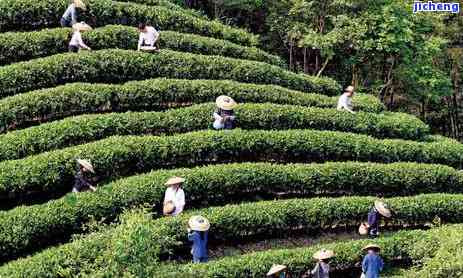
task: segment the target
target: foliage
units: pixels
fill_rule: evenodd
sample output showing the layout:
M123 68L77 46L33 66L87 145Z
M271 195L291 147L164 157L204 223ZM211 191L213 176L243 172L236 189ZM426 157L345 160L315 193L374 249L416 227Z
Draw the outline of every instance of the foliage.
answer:
M99 188L95 193L69 194L62 198L40 205L19 207L0 213L0 231L3 231L0 241L2 261L33 252L50 245L56 238L67 239L71 234L80 232L83 224L92 218L113 220L125 209L147 203L161 204L165 189L164 183L170 176L181 176L187 178L184 186L188 208L192 202L203 205L218 205L230 203L230 199L245 194L250 198L255 195L272 196L279 192L293 192L301 196L369 195L374 194L390 196L443 192L452 193L463 193L463 176L459 171L445 166L408 163L377 164L371 163L343 162L341 163L309 164L295 164L283 165L260 163L229 164L188 169L161 170L116 181ZM236 178L229 179L230 175Z
M186 244L186 226L189 216L200 214L211 220L210 239L219 242L226 242L232 239L242 241L257 235L271 237L286 236L295 229L306 231L316 230L325 227L329 229L334 225L356 226L366 215L375 199L370 197L345 197L339 198L296 199L281 201L272 201L211 208L182 214L178 217L166 217L151 221L146 221L146 216L138 214L129 217L134 220L126 222L130 225L121 225L76 241L46 250L33 256L10 263L0 268L0 276L24 276L26 272L35 277L45 274L50 277L56 277L58 268L74 276L79 272L94 271L96 267L107 268L109 262L116 260L117 264L109 265L116 276L129 269L146 271L150 268L144 269L132 263L131 256L135 256L134 261L142 260L145 265L149 261L156 271L159 255L178 249L176 241ZM430 194L411 197L392 198L387 200L396 214L394 220L399 226L407 223L422 224L437 215L446 221L457 222L463 217L459 209L463 202L463 197L459 195ZM335 265L343 263L353 265L358 259L360 246L354 249L350 240L348 249L335 247L338 255L334 262ZM389 258L399 255L407 257L407 251L415 242L408 242L406 237L400 240L399 246L385 243L383 256ZM427 239L425 231L403 232L398 234L414 238ZM216 267L208 268L208 263L198 267L223 272ZM186 269L177 266L178 271L188 271L191 265L186 265ZM247 263L241 262L242 267L249 267ZM127 250L118 247L123 245L128 246ZM245 269L236 268L240 274ZM143 248L144 244L153 248ZM143 231L139 236L136 231Z
M10 32L0 34L0 65L3 65L45 56L48 56L68 51L68 42L71 36L71 29L65 28L57 28L31 32ZM280 57L269 54L257 48L238 45L225 40L220 40L191 34L187 34L170 31L162 31L160 38L161 47L179 51L210 55L217 55L229 57L260 61L284 67L285 64ZM138 41L138 33L136 28L117 25L113 25L96 29L91 32L83 33L83 40L93 49L107 49L111 48L130 49L136 49Z
M277 131L249 131L236 130L227 132L206 131L196 132L172 136L118 136L83 145L37 155L18 160L0 162L0 193L5 194L13 192L22 193L31 191L48 192L61 192L69 190L76 167L75 159L81 157L91 160L101 179L113 178L152 169L188 166L210 163L251 161L301 162L344 161L350 160L380 162L411 162L444 164L461 169L463 165L463 145L442 141L427 143L390 139L382 140L363 135L329 131L299 130Z
M312 259L313 254L322 249L335 250L336 255L330 264L334 269L341 270L355 267L356 263L361 262L362 248L369 243L375 243L382 247L381 256L386 262L386 266L392 264L395 259L407 259L418 262L423 257L416 257L412 255L415 250L427 246L437 247L446 245L445 239L452 234L461 240L462 227L458 225L425 231L404 231L374 240L360 240L339 242L292 249L284 249L250 253L246 255L224 258L204 264L188 264L184 265L172 264L159 267L154 266L144 273L158 277L190 277L198 275L206 277L241 277L244 273L249 277L260 277L274 264L283 264L288 266L288 271L294 275L300 275L312 269L316 261ZM428 248L423 255L429 257L435 255L435 248ZM104 273L106 269L99 273Z
M308 92L317 92L328 95L336 95L341 89L334 80L327 78L317 78L293 73L276 66L258 62L234 59L217 56L207 56L176 52L168 50L164 50L159 53L153 54L127 50L101 50L87 53L66 53L0 67L0 96L3 97L42 88L55 86L65 83L80 81L84 82L117 83L132 80L137 80L156 77L163 77L193 79L229 79L248 83L280 85L292 89Z
M101 115L87 115L69 118L59 121L11 132L0 136L0 161L16 159L48 151L95 141L115 135L169 135L211 128L212 120L212 114L216 107L213 103L185 108L170 110L166 112L117 113ZM309 108L297 106L266 104L243 104L236 109L237 123L238 127L245 130L260 129L278 130L293 129L305 129L332 130L367 134L381 138L397 138L423 140L429 133L429 128L422 122L413 116L397 113L379 114L359 112L355 115L333 109Z
M149 22L162 30L164 29L173 30L186 33L195 33L201 35L224 39L240 44L252 46L257 45L258 41L258 37L243 30L230 27L215 21L210 21L183 12L178 10L159 6L149 6L126 2L119 2L108 0L87 0L87 9L83 19L93 26L102 26L110 24L116 24L137 26L139 22ZM0 2L0 32L24 30L32 30L45 27L57 27L61 16L64 12L69 2L65 0L47 0L39 2L31 0L5 0Z
M325 108L335 108L339 97L330 97L323 95L300 92L273 85L258 85L247 83L242 83L226 80L191 80L169 79L151 79L140 81L134 81L119 85L93 84L81 83L69 84L53 88L30 92L0 99L0 126L2 131L26 127L31 124L47 122L68 116L91 113L130 111L154 111L214 101L219 95L228 95L240 103L269 103L295 105ZM355 109L372 113L383 112L384 106L373 96L358 94L355 98Z

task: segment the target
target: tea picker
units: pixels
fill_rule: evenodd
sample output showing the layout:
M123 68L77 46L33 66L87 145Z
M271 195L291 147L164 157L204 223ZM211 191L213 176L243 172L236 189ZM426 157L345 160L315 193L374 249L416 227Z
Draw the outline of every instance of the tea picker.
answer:
M231 97L227 96L219 96L216 100L216 104L218 109L213 113L214 121L213 125L214 129L219 130L223 129L228 130L235 128L236 117L233 110L237 105L237 104Z
M89 173L95 173L94 169L90 161L89 160L77 159L78 169L78 171L74 179L74 185L72 191L73 192L75 193L80 192L91 190L92 191L96 191L96 188L92 185L91 181L88 177Z
M208 233L210 226L209 220L202 216L192 216L188 222L188 240L193 243L192 246L191 253L193 257L193 263L204 263L208 261Z
M172 177L164 184L168 187L165 193L164 201L163 206L163 215L175 216L179 214L183 211L185 204L185 195L183 190L181 186L185 179L180 177Z

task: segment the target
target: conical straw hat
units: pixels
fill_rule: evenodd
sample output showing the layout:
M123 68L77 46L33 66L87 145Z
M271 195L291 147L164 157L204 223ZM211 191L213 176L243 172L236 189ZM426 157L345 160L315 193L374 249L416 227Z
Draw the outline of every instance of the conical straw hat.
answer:
M181 184L181 183L185 182L185 179L180 177L173 177L169 179L165 184L165 185L169 186L177 184Z
M381 249L379 245L373 244L369 244L362 249L365 251L369 249L376 249L380 250Z
M84 2L81 0L74 0L73 2L75 6L75 7L79 8L83 10L86 10L86 6Z
M391 211L387 207L387 205L383 202L378 200L376 201L375 202L375 208L379 213L385 217L390 218L392 215Z
M84 22L79 22L81 23L76 23L71 27L75 30L82 31L88 31L92 30L92 27Z
M287 267L284 265L277 265L273 264L271 268L267 274L267 276L270 276L278 273L286 269Z
M220 109L227 110L233 110L237 105L237 104L231 97L225 96L219 96L216 100L216 104Z
M348 86L345 90L345 92L354 92L354 87L352 86Z
M202 216L192 216L189 220L189 222L188 223L190 228L195 231L208 231L210 227L210 225L209 220Z
M95 173L94 169L90 161L81 159L77 159L77 163L86 169L92 172L93 173Z
M313 258L319 260L323 260L331 258L335 255L333 251L329 250L321 250L317 252L313 255Z

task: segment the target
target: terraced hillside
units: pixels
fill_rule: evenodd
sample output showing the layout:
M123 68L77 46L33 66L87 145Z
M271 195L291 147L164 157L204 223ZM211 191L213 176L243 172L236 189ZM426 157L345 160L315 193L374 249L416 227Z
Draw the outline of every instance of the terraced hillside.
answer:
M463 144L431 133L428 126L412 115L387 112L375 96L359 95L355 97L356 115L335 110L341 86L329 77L318 78L288 71L282 59L259 49L258 36L222 24L163 0L139 0L128 2L88 0L87 21L99 27L83 36L94 51L66 54L71 29L56 27L68 1L2 0L0 6L0 197L3 201L0 213L0 277L262 277L273 263L286 264L295 277L313 267L312 254L320 248L333 248L337 255L332 263L335 277L358 277L362 246L371 241L381 244L388 271L395 277L444 277L461 272L463 231ZM212 261L204 264L189 264L186 224L189 216L202 214L211 221L210 242ZM387 233L377 240L362 239L354 232L378 196L384 197L395 213L385 229ZM186 211L178 217L163 217L160 211L167 179L175 175L186 178L185 189L187 201ZM214 101L219 95L229 95L239 102L236 130L225 132L211 130ZM99 179L97 192L71 194L77 158L91 159ZM139 21L149 21L161 28L161 52L152 54L135 51L138 35L134 27ZM448 255L455 257L459 264L441 265Z

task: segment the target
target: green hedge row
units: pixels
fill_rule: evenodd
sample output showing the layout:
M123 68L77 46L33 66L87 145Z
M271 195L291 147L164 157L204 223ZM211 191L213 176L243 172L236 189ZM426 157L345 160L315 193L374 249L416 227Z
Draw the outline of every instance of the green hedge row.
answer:
M30 124L58 119L68 116L96 112L127 111L151 111L213 101L220 95L228 95L241 103L249 102L258 103L266 102L280 104L311 106L323 108L335 108L337 103L337 97L330 97L322 95L298 92L272 85L259 85L223 80L187 80L165 79L154 79L150 80L129 82L123 85L84 84L68 84L63 86L26 93L0 99L0 132L8 130L26 127ZM356 95L355 100L356 110L375 113L381 113L385 108L376 97L367 95Z
M66 83L80 81L98 83L117 83L132 80L137 80L158 77L164 77L194 79L229 79L249 83L280 85L292 89L308 92L315 92L334 96L340 92L340 87L334 80L327 78L318 78L287 71L279 67L259 62L226 58L219 56L208 56L176 52L168 50L164 50L159 53L153 54L127 50L101 50L87 53L66 53L0 67L0 97L9 96L36 89L56 86Z
M410 278L438 278L461 277L463 273L463 232L457 229L453 229L446 233L442 233L440 243L437 250L433 256L424 258L419 266L405 272L399 277Z
M60 28L58 29L49 29L33 32L18 33L14 32L4 33L0 33L0 65L4 65L16 62L29 60L35 58L47 56L68 51L68 44L72 31L68 28ZM162 31L160 38L161 47L179 51L189 52L208 55L217 55L229 57L260 61L275 65L284 67L285 63L280 57L269 54L257 48L238 45L225 40L221 40L190 34L186 34L170 31ZM82 35L84 40L93 50L100 49L120 48L123 49L137 49L138 39L138 33L135 27L119 26L108 26L96 29L91 32L87 32Z
M86 0L87 10L82 19L94 26L102 26L110 24L116 24L138 26L138 22L149 22L162 30L167 29L187 33L191 33L228 40L240 44L253 46L258 44L258 36L250 34L244 30L231 27L223 24L218 21L211 21L186 13L181 10L158 6L149 6L125 2L119 2L108 0ZM31 0L4 0L0 2L0 32L23 30L35 30L39 28L59 26L59 21L66 8L69 3L67 0L45 0L40 2Z
M374 200L372 197L344 197L338 198L296 199L292 200L263 202L211 208L186 213L174 218L168 217L151 221L146 215L130 217L115 228L110 228L98 234L50 249L28 258L19 260L0 268L0 276L25 277L26 272L31 277L42 277L43 273L47 273L46 277L56 277L58 269L72 276L85 269L93 269L97 266L115 265L114 269L131 272L138 277L150 277L142 275L147 265L155 265L161 255L178 249L178 241L186 244L185 228L189 216L199 214L208 218L211 222L210 239L216 242L241 241L255 236L276 237L284 237L293 229L306 230L330 229L333 225L342 225L355 226L364 219ZM396 224L423 224L439 216L443 222L457 222L463 220L463 195L430 194L411 197L404 197L387 199L395 213L394 220Z
M46 204L15 208L9 211L0 212L0 260L2 261L33 252L50 245L55 238L67 238L74 233L81 232L81 226L91 218L113 220L125 209L146 203L162 203L165 189L164 183L170 176L181 176L186 178L185 188L188 208L193 200L198 204L217 205L228 203L230 199L245 194L252 196L260 194L264 196L284 192L290 192L304 196L331 195L359 195L380 194L388 196L443 192L456 193L463 193L463 173L447 166L408 163L383 164L348 162L342 163L277 165L273 164L229 164L188 169L162 170L113 182L101 188L94 193L70 194L60 199L51 201Z
M404 231L374 240L360 240L339 242L292 249L271 250L232 257L227 257L204 264L172 264L161 267L152 266L142 271L140 264L131 266L133 272L143 273L148 276L153 275L157 277L240 277L263 277L273 264L283 264L288 266L290 272L296 277L312 269L315 262L312 257L315 252L322 249L328 249L335 250L337 256L330 262L334 272L356 267L356 263L361 262L364 254L361 249L370 242L382 246L381 257L386 261L386 269L397 260L408 260L413 264L420 264L424 259L436 256L436 248L442 248L448 245L447 240L462 240L463 229L462 225L452 225L425 231ZM418 277L427 277L431 278L442 277L460 277L458 272L448 273L441 276L431 271L416 276L406 275L405 278ZM110 263L93 273L91 277L102 277L115 270ZM441 261L441 268L451 265L461 264L461 259L459 260L454 257L449 257Z
M135 112L88 115L74 117L0 135L0 161L17 159L48 151L86 143L117 135L171 135L177 133L183 133L211 128L213 120L212 114L216 108L216 104L201 104L185 108L175 109L164 112ZM367 134L380 138L400 138L422 140L429 132L428 126L415 117L408 114L396 113L378 114L361 112L354 115L329 109L270 104L242 104L236 109L237 127L245 130L260 129L276 130L297 129L307 129L332 130Z
M0 194L5 195L13 192L22 193L30 191L51 192L61 192L69 189L75 169L75 158L84 157L92 160L98 174L103 179L117 177L151 169L188 166L210 163L257 161L304 162L337 161L407 162L432 163L449 165L461 169L463 165L463 144L427 143L389 139L381 140L363 135L329 131L299 130L277 131L249 131L236 130L227 132L207 131L196 132L172 136L121 136L113 137L96 142L32 156L19 160L4 161L0 163Z

